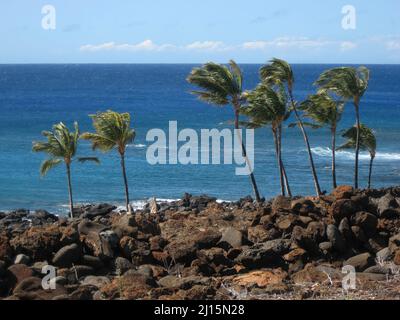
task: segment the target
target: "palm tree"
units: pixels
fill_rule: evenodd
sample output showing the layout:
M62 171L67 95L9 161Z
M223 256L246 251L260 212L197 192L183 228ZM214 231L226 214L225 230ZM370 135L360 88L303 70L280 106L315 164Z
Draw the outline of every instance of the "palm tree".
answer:
M260 75L263 82L270 85L277 86L282 86L286 85L287 93L299 127L302 133L307 149L309 157L315 187L317 195L319 196L322 194L315 167L310 145L307 133L304 127L303 122L297 109L297 106L293 96L294 75L291 67L286 61L279 59L275 58L270 61L270 64L263 66L260 70Z
M274 140L275 149L280 177L281 194L285 197L285 188L289 196L292 196L284 165L282 159L282 150L281 146L282 138L282 124L290 115L287 109L287 102L286 95L281 91L275 91L267 85L263 84L259 84L253 91L249 92L246 96L248 104L242 108L242 113L250 117L250 121L246 123L246 127L255 128L259 128L270 124Z
M68 184L69 198L70 215L73 219L73 198L71 178L71 165L77 151L79 136L79 128L77 122L74 123L74 132L70 132L68 128L61 122L53 126L53 131L43 131L42 135L47 138L47 142L33 142L33 146L32 150L35 152L44 152L50 155L50 158L44 161L41 165L40 172L42 176L45 176L49 170L64 162L66 166ZM98 159L94 157L77 158L79 162L94 161L100 163Z
M323 90L328 89L344 99L348 100L352 100L355 108L356 120L356 126L357 132L356 136L355 159L354 184L355 188L358 188L358 169L360 145L360 133L361 127L359 109L360 101L368 87L370 71L365 67L353 68L355 67L341 67L339 68L334 68L324 72L315 83L323 89Z
M370 155L369 173L368 182L368 188L371 188L371 182L373 162L375 158L377 145L376 138L373 130L369 128L363 124L360 124L359 145L360 149L368 151ZM346 143L339 147L338 150L345 149L352 149L356 148L357 142L357 127L352 127L343 133L343 137L347 139Z
M188 82L201 88L204 91L195 90L191 92L196 95L197 95L200 100L220 106L231 104L234 112L234 127L242 146L242 152L248 164L249 163L245 146L241 138L239 130L239 117L241 106L243 102L242 73L238 65L232 60L229 61L229 66L218 64L211 62L205 64L201 67L193 69L187 79ZM250 177L257 203L261 201L261 199L253 171L250 169Z
M129 113L119 113L109 110L108 111L95 114L96 115L90 115L93 121L93 126L95 130L95 133L91 133L87 132L81 135L81 139L91 140L93 150L98 149L103 152L108 152L115 148L116 148L120 156L120 160L125 188L125 192L126 208L128 213L131 213L128 183L126 172L125 159L126 146L131 143L132 143L135 137L135 131L130 126L131 119Z
M331 150L332 148L332 176L333 188L337 188L336 171L336 157L335 153L336 147L336 133L338 124L341 119L344 108L344 102L335 100L325 91L321 91L320 93L314 95L310 95L307 100L300 105L300 109L304 111L304 117L311 119L314 122L309 125L313 128L329 127L331 133L332 141ZM307 125L309 124L305 123L303 124Z

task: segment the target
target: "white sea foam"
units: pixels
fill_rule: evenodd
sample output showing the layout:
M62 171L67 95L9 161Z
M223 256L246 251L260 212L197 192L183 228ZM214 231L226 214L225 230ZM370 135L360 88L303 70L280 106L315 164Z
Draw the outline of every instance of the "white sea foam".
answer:
M376 156L376 160L391 161L396 161L400 160L400 153L378 152L377 152ZM320 157L331 157L332 155L332 151L330 148L326 147L316 147L311 149L314 154ZM348 151L342 151L342 150L336 152L336 156L338 160L354 160L355 156L354 152ZM371 158L370 157L369 153L365 152L361 152L359 156L360 160L368 160Z

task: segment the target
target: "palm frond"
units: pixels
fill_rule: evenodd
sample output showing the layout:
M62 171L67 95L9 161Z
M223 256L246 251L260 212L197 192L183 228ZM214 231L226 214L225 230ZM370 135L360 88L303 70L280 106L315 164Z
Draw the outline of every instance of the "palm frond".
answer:
M96 157L80 157L79 156L78 161L82 163L87 162L94 162L98 164L100 164L100 160Z
M63 161L60 159L56 159L52 158L54 159L48 159L46 160L41 164L40 171L41 176L45 176L49 170L50 170L60 164Z
M96 133L84 133L79 137L82 139L91 141L93 150L98 149L106 153L116 147L121 154L125 152L126 145L132 143L135 137L135 131L130 126L131 119L129 113L119 113L109 110L105 112L101 112L91 116Z

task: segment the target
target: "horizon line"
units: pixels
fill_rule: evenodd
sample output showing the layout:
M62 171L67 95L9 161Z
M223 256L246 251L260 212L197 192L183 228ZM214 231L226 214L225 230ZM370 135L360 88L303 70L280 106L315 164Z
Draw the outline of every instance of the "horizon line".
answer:
M9 65L201 65L212 61L210 60L200 62L16 62L6 63L0 62L0 66ZM395 66L400 65L400 63L369 63L357 62L351 63L347 62L343 63L339 62L320 62L316 63L310 62L289 62L290 64L295 65L382 65ZM237 62L238 64L245 65L262 65L268 63L268 61L264 62ZM215 62L225 64L228 62Z

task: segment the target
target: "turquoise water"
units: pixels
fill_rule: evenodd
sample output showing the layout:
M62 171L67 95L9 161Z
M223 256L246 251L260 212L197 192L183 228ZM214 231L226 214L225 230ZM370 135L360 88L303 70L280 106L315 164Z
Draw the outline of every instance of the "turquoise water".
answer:
M201 103L189 93L190 87L185 80L193 65L0 65L0 209L6 210L18 208L42 208L59 212L66 211L67 189L64 167L58 167L44 178L39 177L39 167L46 155L31 153L32 140L41 139L40 131L49 129L54 123L62 121L71 126L74 121L79 121L82 131L91 130L91 123L88 114L111 108L117 111L131 112L137 135L134 145L127 147L127 169L132 200L138 201L154 196L166 199L180 198L184 192L196 194L206 193L223 200L233 200L252 193L248 177L234 176L235 165L212 166L208 165L162 165L152 166L146 162L146 134L149 129L160 128L167 130L169 121L177 121L179 129L223 128L227 126L225 122L232 119L231 109L214 107ZM400 183L400 66L375 66L368 66L371 70L370 88L362 101L362 121L375 129L378 140L378 151L373 179L374 186L387 186ZM95 202L109 202L122 205L124 197L118 157L115 153L105 154L95 154L101 158L101 165L73 163L73 181L75 200L80 203ZM285 129L283 145L285 162L293 191L297 194L314 194L313 186L304 145L298 129ZM255 173L262 195L271 197L280 192L272 139L269 129L261 129L256 132ZM322 186L327 191L330 187L330 138L328 130L310 131L310 138ZM295 65L296 85L295 97L301 99L314 90L312 83L322 71L333 66L325 65ZM352 183L353 154L341 151L338 155L338 183ZM258 65L242 65L246 88L253 88L258 80ZM350 127L354 122L353 107L348 105L340 128ZM368 155L361 154L361 184L365 186L368 170ZM88 142L81 142L79 155L93 155Z

